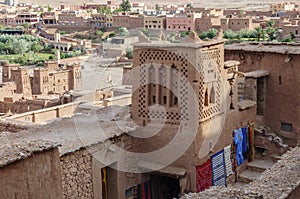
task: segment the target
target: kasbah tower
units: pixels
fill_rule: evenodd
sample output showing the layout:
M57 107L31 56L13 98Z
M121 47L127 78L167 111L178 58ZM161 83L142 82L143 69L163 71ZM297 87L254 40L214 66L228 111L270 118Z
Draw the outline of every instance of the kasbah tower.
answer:
M133 56L133 67L130 75L133 79L132 116L133 120L142 127L140 134L150 135L160 126L158 132L146 139L141 139L141 152L149 152L159 150L170 144L173 150L161 153L161 158L157 158L157 164L165 164L169 159L173 167L182 168L189 172L187 176L180 180L182 185L181 190L188 189L196 190L196 176L195 166L203 163L213 154L221 150L232 143L232 132L240 124L255 120L256 111L255 107L244 110L238 109L238 89L237 85L238 63L228 67L224 67L224 40L219 36L216 40L203 41L199 39L196 33L193 32L180 43L168 43L162 35L158 41L150 41L147 37L141 42L134 45ZM186 181L191 181L190 187L185 187ZM180 139L176 139L179 134Z

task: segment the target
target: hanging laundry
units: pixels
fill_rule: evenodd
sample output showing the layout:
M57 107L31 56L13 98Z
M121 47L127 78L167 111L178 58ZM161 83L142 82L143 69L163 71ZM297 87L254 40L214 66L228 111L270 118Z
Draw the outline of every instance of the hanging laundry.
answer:
M226 176L228 176L232 174L233 174L232 166L231 155L231 145L230 145L224 148L225 166L226 170Z
M137 199L138 195L137 196L138 192L138 186L136 186L138 185L134 186L126 190L125 194L125 198L128 199Z
M147 181L139 185L138 186L138 195L139 197L137 198L144 199L151 199L151 181Z
M243 138L242 143L242 153L244 154L248 152L247 145L247 129L248 128L244 127L240 129L242 129Z
M196 166L196 167L197 189L198 192L205 191L203 190L207 189L212 186L212 178L211 161L210 159L200 166Z
M237 164L238 166L242 164L244 162L244 158L242 152L242 148L243 134L241 128L234 130L235 135L234 133L234 142L236 146L236 154Z
M221 150L221 151L216 154L215 154L211 156L212 174L212 185L215 186L226 186L226 180L225 163L224 154L224 150Z

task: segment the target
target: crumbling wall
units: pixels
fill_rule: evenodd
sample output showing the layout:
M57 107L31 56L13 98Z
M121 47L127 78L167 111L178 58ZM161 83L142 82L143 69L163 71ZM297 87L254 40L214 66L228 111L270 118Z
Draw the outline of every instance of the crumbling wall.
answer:
M81 150L61 156L60 160L61 160L62 181L62 186L63 198L93 198L94 196L92 180L92 157L87 149L79 149Z

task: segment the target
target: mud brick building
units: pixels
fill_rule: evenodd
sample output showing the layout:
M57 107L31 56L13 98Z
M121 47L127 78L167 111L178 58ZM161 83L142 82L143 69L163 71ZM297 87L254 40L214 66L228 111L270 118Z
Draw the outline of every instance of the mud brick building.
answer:
M275 133L288 140L294 146L300 139L300 128L299 123L300 117L299 108L300 110L299 97L300 69L298 66L300 59L299 44L269 43L260 44L256 43L247 43L245 44L226 45L225 52L225 59L227 60L232 59L239 60L241 64L239 68L243 72L248 72L254 70L265 70L269 72L269 75L265 79L257 77L254 82L257 87L257 92L258 96L257 101L259 105L257 112L257 120L263 125L270 127Z

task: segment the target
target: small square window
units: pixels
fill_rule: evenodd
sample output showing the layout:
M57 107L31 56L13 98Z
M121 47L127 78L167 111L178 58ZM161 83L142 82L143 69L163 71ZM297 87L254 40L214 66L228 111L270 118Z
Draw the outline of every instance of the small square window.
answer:
M289 123L286 123L282 122L281 125L281 131L283 131L292 132L293 130L293 124Z

